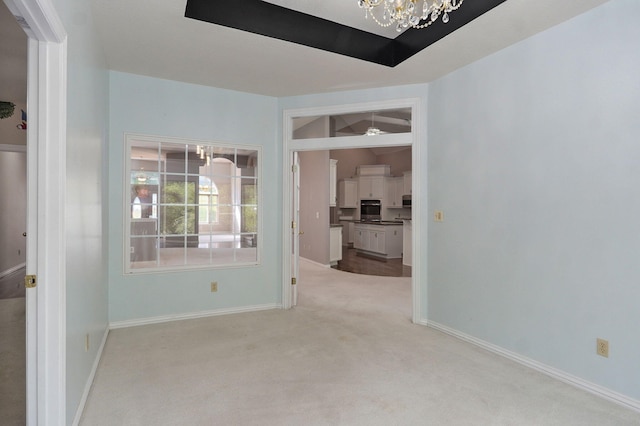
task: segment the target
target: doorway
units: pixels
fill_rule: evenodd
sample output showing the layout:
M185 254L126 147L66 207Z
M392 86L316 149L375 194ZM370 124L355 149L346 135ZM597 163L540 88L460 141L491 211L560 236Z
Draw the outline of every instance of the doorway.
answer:
M291 110L285 110L283 123L285 176L284 180L285 194L290 194L283 199L283 210L292 214L284 214L284 253L289 254L284 256L283 269L283 285L282 304L285 309L292 307L295 303L296 291L295 286L298 269L297 262L299 254L296 250L296 240L298 232L295 225L296 212L294 208L298 201L295 195L296 169L294 160L300 152L327 150L412 146L412 168L414 172L412 178L415 192L419 194L420 171L417 167L420 156L418 141L421 127L418 123L420 116L418 99L403 100L378 102L363 104ZM312 122L318 117L343 114L364 113L368 115L376 111L397 110L407 108L411 111L411 132L393 133L378 133L373 137L361 134L355 136L313 137L302 139L294 137L294 118ZM419 281L420 272L419 245L419 238L412 238L412 242L414 257L411 289L412 299L412 321L417 322L421 313ZM418 216L421 208L419 202L414 202L412 207L413 215ZM414 224L412 232L418 234L420 228L418 224Z
M0 7L0 26L2 33L0 40L0 63L4 64L0 82L0 99L2 110L0 122L0 239L0 324L0 369L3 373L0 382L0 412L6 424L26 424L26 303L24 283L26 260L26 209L27 201L26 156L27 134L23 115L27 108L27 73L28 41L27 36L4 3Z
M3 243L0 248L0 339L2 343L0 351L0 369L3 373L0 382L0 411L6 424L26 424L26 304L24 283L25 269L25 238L23 234L26 228L26 153L23 146L9 147L5 146L0 148L0 218L0 239Z

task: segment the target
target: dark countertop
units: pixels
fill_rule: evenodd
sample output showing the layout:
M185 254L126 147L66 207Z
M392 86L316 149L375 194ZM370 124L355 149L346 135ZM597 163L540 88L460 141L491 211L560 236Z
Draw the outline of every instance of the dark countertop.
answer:
M402 221L398 220L395 220L391 221L355 221L356 224L377 225L387 226L398 225L402 225L403 223Z
M330 228L344 227L343 226L342 224L330 224Z

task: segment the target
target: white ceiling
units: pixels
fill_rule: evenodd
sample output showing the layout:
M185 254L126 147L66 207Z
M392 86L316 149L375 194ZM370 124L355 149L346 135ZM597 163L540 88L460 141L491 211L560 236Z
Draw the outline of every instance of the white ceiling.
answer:
M346 90L429 82L463 66L603 3L608 0L508 0L496 8L395 67L391 68L288 42L190 19L184 18L186 0L91 0L94 6L95 17L103 38L108 67L113 70L279 97ZM357 0L274 0L275 3L289 4L321 16L329 11L340 11L350 17L347 23L359 15L364 22L363 11L357 6ZM230 8L235 2L228 2ZM450 18L455 19L455 11Z
M607 1L603 0L509 0L467 25L395 67L391 68L292 43L190 19L184 18L186 0L90 0L104 46L107 67L114 70L271 96L287 96L428 82ZM26 44L16 41L16 37L25 36L3 7L0 16L0 64L0 97L12 97L14 92L26 92ZM268 0L274 3L323 17L342 16L341 23L366 29L371 20L365 20L363 10L359 9L355 0ZM16 53L20 45L24 53Z

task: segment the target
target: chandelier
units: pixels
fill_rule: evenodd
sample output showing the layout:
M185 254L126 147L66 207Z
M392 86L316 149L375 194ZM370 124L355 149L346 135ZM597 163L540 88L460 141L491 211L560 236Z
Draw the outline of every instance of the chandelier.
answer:
M429 0L358 0L359 7L365 9L365 18L371 15L372 19L378 24L383 27L388 27L394 24L396 25L396 31L400 32L409 27L419 29L424 28L430 25L434 22L442 15L442 22L446 24L449 20L449 13L459 8L464 0L434 0L429 6ZM381 19L375 14L374 10L383 10ZM421 2L423 7L418 7Z

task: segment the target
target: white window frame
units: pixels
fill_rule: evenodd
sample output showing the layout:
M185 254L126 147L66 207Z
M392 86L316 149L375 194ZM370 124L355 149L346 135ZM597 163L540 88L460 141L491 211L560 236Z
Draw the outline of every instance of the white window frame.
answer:
M258 145L243 144L206 140L200 140L129 133L124 133L124 170L122 191L123 197L123 274L128 275L163 272L211 269L222 269L260 266L262 262L263 232L262 208L263 204L262 175L262 147ZM255 177L257 184L257 198L258 214L256 256L255 260L245 261L236 258L234 253L233 261L224 263L192 264L187 264L138 268L132 268L130 258L131 234L131 202L130 198L131 188L131 146L140 143L159 143L189 145L212 146L222 148L257 151L257 172ZM243 233L239 231L238 235L242 238ZM199 209L199 202L194 208ZM242 207L240 204L233 207Z

